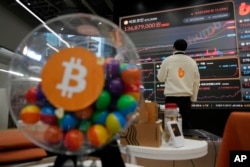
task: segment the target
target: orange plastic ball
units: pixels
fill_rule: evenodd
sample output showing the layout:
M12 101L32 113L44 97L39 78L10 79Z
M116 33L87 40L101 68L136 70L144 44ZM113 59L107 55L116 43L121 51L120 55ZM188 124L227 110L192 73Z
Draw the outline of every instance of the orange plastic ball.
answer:
M91 145L95 147L99 147L103 145L107 142L109 137L109 134L108 130L102 125L96 124L92 126L91 126L88 131L87 134L88 139Z
M29 124L33 124L37 123L40 119L40 108L38 106L34 105L28 105L26 106L21 110L20 115L20 119L25 123Z
M125 69L121 74L122 79L125 83L126 84L135 84L139 82L140 82L141 78L141 71L139 69L135 68L127 68L129 69Z

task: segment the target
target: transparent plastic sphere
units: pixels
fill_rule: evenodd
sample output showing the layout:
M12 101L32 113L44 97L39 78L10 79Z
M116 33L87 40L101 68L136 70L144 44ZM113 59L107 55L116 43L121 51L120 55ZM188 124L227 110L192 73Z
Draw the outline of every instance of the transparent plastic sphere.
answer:
M135 46L126 34L118 27L111 22L101 17L87 14L69 14L52 19L41 25L36 28L26 36L16 49L15 55L10 64L10 85L9 94L11 114L17 126L25 136L40 147L52 152L70 155L77 155L88 154L108 144L119 136L130 124L137 109L140 95L141 77L141 73Z

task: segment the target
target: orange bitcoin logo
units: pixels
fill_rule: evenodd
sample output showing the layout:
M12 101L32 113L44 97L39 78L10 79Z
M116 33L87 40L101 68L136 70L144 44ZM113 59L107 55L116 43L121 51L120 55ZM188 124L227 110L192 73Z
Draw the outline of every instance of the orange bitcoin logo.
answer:
M250 5L248 5L244 2L242 2L239 7L239 15L244 16L249 14L250 12Z
M45 95L52 104L59 108L63 108L64 110L73 111L79 110L87 107L93 103L97 99L101 92L103 88L104 84L104 73L103 66L95 55L91 52L83 48L78 47L74 48L68 48L60 50L59 52L55 54L48 60L43 69L41 75L42 80L41 85Z
M185 71L181 68L178 69L178 74L179 78L183 78L185 74Z

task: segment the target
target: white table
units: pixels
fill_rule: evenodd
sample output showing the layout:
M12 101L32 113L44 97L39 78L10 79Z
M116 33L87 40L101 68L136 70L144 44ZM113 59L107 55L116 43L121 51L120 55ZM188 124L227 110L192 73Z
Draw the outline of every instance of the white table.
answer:
M92 166L98 167L102 167L101 161L99 160L94 160L96 161L90 160L85 160L83 163L83 167L94 167ZM53 166L53 163L44 163L46 164L42 164L29 166L27 167L46 167ZM125 163L125 167L143 167L141 166L140 166L132 164Z
M146 158L144 159L164 160L182 160L195 159L204 156L208 153L208 143L205 141L189 139L185 139L185 146L183 147L177 148L164 142L162 144L160 147L150 147L138 146L130 145L124 146L120 145L120 149L122 153L128 155L126 156L131 156L131 160L130 160L132 164L136 164L136 160L135 157Z

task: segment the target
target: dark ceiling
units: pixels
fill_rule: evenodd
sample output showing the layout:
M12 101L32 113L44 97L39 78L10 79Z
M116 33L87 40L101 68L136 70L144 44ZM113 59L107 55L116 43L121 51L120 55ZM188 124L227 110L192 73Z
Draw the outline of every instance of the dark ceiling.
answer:
M48 20L57 16L65 14L74 13L80 12L93 14L101 16L108 19L112 21L113 19L113 0L20 0L21 4L22 3L26 6L34 13L38 16L44 21ZM17 14L17 15L22 14L20 10L24 10L25 9L21 9L15 10L20 7L20 3L19 5L15 0L1 0L1 2L0 3L9 8L13 12Z
M164 10L182 7L207 3L215 2L221 0L199 0L189 1L177 0L171 1L161 0L157 0L157 2L150 0L18 0L21 2L44 21L46 21L50 19L64 14L77 13L86 13L98 15L112 21L117 24L119 24L119 17L124 16L128 16L128 15L144 13L154 11ZM0 4L1 4L7 8L19 17L30 24L39 24L38 20L32 16L22 7L14 0L0 0Z

